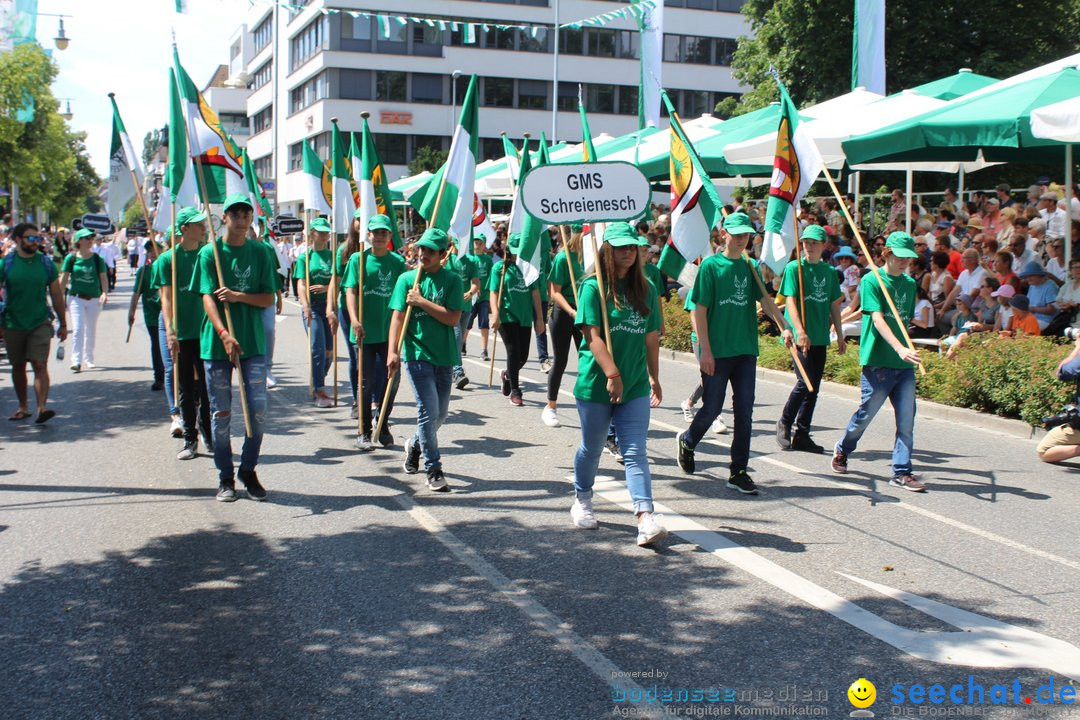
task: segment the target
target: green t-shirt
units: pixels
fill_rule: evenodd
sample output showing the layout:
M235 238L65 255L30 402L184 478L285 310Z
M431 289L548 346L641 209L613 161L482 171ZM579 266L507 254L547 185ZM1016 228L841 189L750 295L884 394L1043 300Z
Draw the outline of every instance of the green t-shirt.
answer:
M532 287L525 285L521 271L515 263L507 266L502 295L502 302L498 314L501 323L516 323L524 326L533 325L533 314ZM500 279L504 262L500 260L493 265L488 290L498 294Z
M5 275L6 258L0 258L0 285L6 289L5 309L3 315L4 327L24 331L32 330L49 321L48 298L48 287L57 276L55 269L51 274L43 261L41 253L36 253L29 258L24 258L13 250L12 255L10 274Z
M192 280L199 257L200 248L186 250L178 244L177 249L176 276L176 284L179 291L173 293L172 299L176 306L176 321L173 331L178 340L189 340L200 339L205 313L201 294L192 285ZM161 254L153 265L153 286L158 289L172 286L172 266L173 248Z
M654 264L650 262L646 262L642 267L646 278L654 288L657 296L659 297L663 296L666 288L659 268Z
M571 280L566 251L562 250L556 255L553 261L549 280L551 284L560 286L560 291L571 307L576 307L574 292L570 287ZM580 253L573 253L570 260L573 264L573 279L579 291L585 276L584 268L581 260Z
M75 254L68 255L65 259L62 268L62 272L70 274L69 290L72 295L99 297L103 291L100 280L100 274L105 273L107 269L103 260L96 254L92 253L89 258L82 258Z
M241 246L232 246L218 238L218 243L224 286L234 291L252 294L274 294L277 290L273 267L268 254L256 241L249 239ZM265 338L262 317L263 309L246 303L231 303L230 307L234 336L240 345L242 359L265 354ZM215 267L213 246L208 244L199 251L198 260L190 286L201 294L212 294L220 287ZM207 316L201 324L201 357L205 360L228 360L224 346ZM215 300L222 322L226 320L223 304Z
M459 257L453 254L448 256L445 268L454 272L459 276L462 281L463 288L471 288L472 280L479 278L479 273L473 258L468 255ZM484 290L484 286L482 284L479 289Z
M803 272L803 305L806 317L802 318L812 346L826 346L830 341L831 307L836 300L842 297L836 271L832 266L824 262L810 263L803 260L802 264ZM785 266L779 292L787 297L798 299L799 293L799 282L798 263L790 262ZM791 318L785 307L785 317L791 324Z
M343 283L344 274L348 263L352 256L346 259L343 258L347 243L343 243L338 246L335 258L334 272L336 279L338 294L338 307L343 307L346 301L345 294L345 289ZM356 255L355 251L352 255Z
M656 297L650 292L647 297L649 312L647 316L643 316L624 300L619 310L612 301L607 303L612 348L610 348L623 383L622 403L650 394L645 335L660 330L660 314ZM589 349L587 338L582 338L578 361L578 375L574 390L574 397L588 402L611 403L611 397L607 390L607 377ZM579 306L575 324L603 327L600 296L595 276L591 276L580 285Z
M363 316L361 320L365 332L364 345L388 342L390 311L389 305L398 277L407 270L404 260L398 253L390 252L381 257L376 257L370 249L364 252L363 297ZM360 253L355 253L348 259L342 283L342 288L359 288L360 276ZM356 342L355 331L350 330L350 340Z
M904 369L912 368L913 364L902 361L895 351L882 337L873 324L872 312L882 312L890 329L899 340L903 337L902 333L882 294L880 287L872 272L864 276L860 284L860 298L863 317L863 321L860 343L860 363L864 366ZM906 327L911 321L916 301L916 282L907 274L893 276L882 270L881 274Z
M688 293L684 303L684 310L692 314L693 314L696 309L696 304L690 299L690 293ZM698 339L697 332L692 329L690 335L690 339L691 343L697 343Z
M153 283L153 265L145 264L137 270L135 285L135 292L142 297L142 310L145 323L147 327L157 327L159 315L161 311L161 304L159 290Z
M758 354L758 329L756 303L761 297L761 291L753 277L751 268L743 257L733 261L720 252L703 260L689 298L696 304L707 308L708 333L709 343L714 357L719 358Z
M541 258L541 263L539 277L537 283L541 302L546 304L549 300L548 289L549 278L552 264L552 257L550 251L550 246L542 237L540 241L548 247L542 247L540 252Z
M299 255L295 267L295 277L299 279L306 279L309 261L310 265L311 280L309 285L325 285L329 287L332 269L331 265L332 257L330 249L318 250L310 249ZM326 301L327 293L321 293L311 292L310 299L315 302Z
M493 262L491 255L485 253L481 255L474 255L470 256L477 270L477 275L480 281L480 291L473 300L474 305L480 302L486 302L490 299L487 294Z
M419 308L413 308L409 325L406 331L403 349L404 361L425 361L440 367L461 365L460 350L455 338L454 327L446 325ZM442 268L434 274L424 273L418 286L423 297L451 311L464 310L463 290L460 277L454 272ZM390 302L390 310L406 312L406 297L413 284L418 269L402 273L398 278Z

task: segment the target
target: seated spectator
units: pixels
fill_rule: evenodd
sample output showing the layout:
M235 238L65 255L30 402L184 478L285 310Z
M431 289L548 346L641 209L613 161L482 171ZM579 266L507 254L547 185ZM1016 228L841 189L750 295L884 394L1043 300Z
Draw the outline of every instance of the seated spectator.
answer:
M1067 275L1064 265L1065 261L1064 256L1064 241L1055 239L1047 244L1048 251L1050 256L1045 268L1051 280L1060 287L1065 282Z
M951 310L957 298L962 295L972 297L977 296L979 289L986 274L985 270L979 266L979 252L973 248L969 248L962 253L962 263L964 268L940 309L939 325L943 320L951 323L952 315Z
M1050 430L1036 448L1039 459L1048 463L1057 463L1080 455L1080 427L1074 427L1074 423L1068 421ZM1080 404L1080 339L1078 337L1070 354L1058 364L1054 374L1060 381L1077 383L1077 390L1075 404Z
M1002 223L1000 209L1000 200L995 196L990 197L986 197L983 203L983 211L982 215L985 231L992 236L996 236L1002 228Z
M1067 215L1065 210L1059 206L1059 197L1055 193L1048 192L1041 194L1039 206L1040 216L1046 223L1046 233L1048 237L1053 239L1065 237L1066 231Z
M1076 311L1080 306L1080 257L1075 257L1070 261L1069 270L1069 276L1059 290L1055 303L1062 311ZM1080 328L1080 312L1077 317L1071 323L1071 327Z
M833 255L833 257L841 274L841 280L840 285L846 299L850 302L851 299L858 286L859 280L859 269L856 263L857 257L850 247L843 247Z
M996 277L1001 285L1010 284L1018 293L1022 288L1022 284L1013 268L1014 263L1012 254L1007 251L999 251L996 256L995 267L994 266Z
M1012 265L1013 271L1018 273L1031 262L1037 262L1035 254L1027 248L1027 241L1025 237L1021 236L1013 236L1007 248L1013 257Z
M948 296L952 291L956 282L948 271L950 259L947 253L938 251L932 255L932 264L929 277L924 278L924 288L936 309L940 310Z
M1016 232L1015 222L1017 218L1017 211L1010 207L1001 208L1000 215L1000 229L996 235L996 239L1000 246L1010 245L1013 237Z
M915 289L917 298L908 332L912 338L935 338L939 336L936 328L934 308L924 287L920 285Z
M1012 308L1010 302L1013 297L1016 296L1016 292L1012 285L1005 284L1000 286L998 290L991 293L991 296L998 301L1000 309L997 316L993 330L996 332L1007 330L1012 318Z
M1029 300L1026 295L1015 295L1010 301L1010 306L1012 310L1012 316L1010 320L1008 329L999 334L1004 337L1014 337L1019 334L1038 336L1041 332L1038 321L1029 309L1030 305Z
M948 336L943 339L942 344L946 347L951 347L963 333L967 332L978 323L978 319L972 308L974 304L974 299L972 295L963 294L956 298L957 311L953 314Z
M1026 295L1030 303L1030 311L1035 317L1041 329L1045 329L1058 311L1058 307L1054 304L1058 291L1057 285L1050 281L1045 270L1039 263L1032 261L1026 265L1019 274L1019 278L1028 284Z
M963 269L961 252L953 249L948 235L944 235L935 239L935 251L945 253L949 258L948 271L954 280L958 278Z

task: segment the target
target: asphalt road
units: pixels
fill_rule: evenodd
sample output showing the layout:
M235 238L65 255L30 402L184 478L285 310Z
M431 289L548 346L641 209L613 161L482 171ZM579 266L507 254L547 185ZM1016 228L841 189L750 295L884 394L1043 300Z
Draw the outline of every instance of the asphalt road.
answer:
M544 377L534 360L524 372L526 407L516 408L487 384L475 335L465 364L474 384L455 394L440 437L451 494L428 493L421 476L402 473L400 443L416 417L406 382L393 420L398 449L358 455L347 407L318 410L307 400L305 343L296 305L288 304L278 326L275 372L284 384L270 392L268 429L259 470L270 501L214 502L216 478L210 457L178 462L162 394L150 392L149 343L139 318L130 344L124 344L127 270L121 269L121 286L100 319L97 369L74 376L63 362L52 361L54 420L44 427L1 421L0 450L0 703L5 717L534 718L781 716L846 717L853 709L846 688L861 676L877 685L876 716L1070 717L1077 713L1060 701L1070 678L1080 679L1076 469L1038 463L1033 442L920 417L916 424L916 471L931 489L922 496L887 486L893 423L886 408L867 432L845 478L832 475L827 457L779 451L771 431L790 386L762 379L757 386L751 469L762 495L747 498L725 488L728 436L715 436L698 449L698 475L684 476L674 463L674 432L687 426L676 406L697 381L694 366L663 362L664 406L653 412L649 446L655 496L672 535L653 549L638 548L619 465L603 457L596 503L601 529L583 532L569 526L571 460L579 438L572 398L564 394L561 429L540 424ZM824 395L818 405L815 438L831 447L854 408L852 401ZM967 701L970 682L985 689L983 705L913 703L906 692L940 683ZM0 387L4 411L15 408L6 369ZM1039 704L1037 688L1054 683L1055 704ZM993 685L1008 685L1007 704L990 704Z

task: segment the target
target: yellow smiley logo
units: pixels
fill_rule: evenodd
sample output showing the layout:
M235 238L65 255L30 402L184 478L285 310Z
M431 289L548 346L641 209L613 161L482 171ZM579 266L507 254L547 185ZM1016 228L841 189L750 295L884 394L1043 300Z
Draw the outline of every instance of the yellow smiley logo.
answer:
M874 703L876 699L876 688L872 683L864 678L860 678L851 685L848 689L848 697L851 704L857 708L863 709L868 707Z

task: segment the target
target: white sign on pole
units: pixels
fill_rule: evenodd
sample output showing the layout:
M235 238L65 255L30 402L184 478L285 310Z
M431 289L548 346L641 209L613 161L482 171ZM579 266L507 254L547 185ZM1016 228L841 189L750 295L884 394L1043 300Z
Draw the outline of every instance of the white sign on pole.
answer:
M544 165L532 168L522 179L521 197L527 212L542 221L551 225L590 222L631 221L644 215L650 208L651 190L647 179L637 166L624 162L599 162L593 163Z

